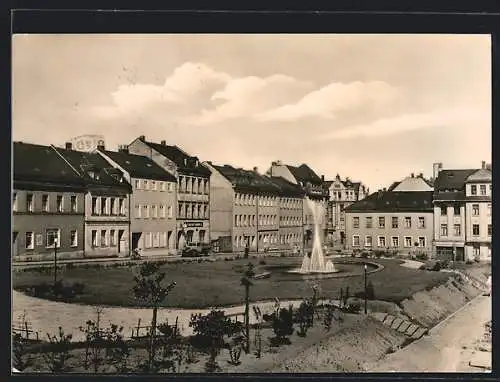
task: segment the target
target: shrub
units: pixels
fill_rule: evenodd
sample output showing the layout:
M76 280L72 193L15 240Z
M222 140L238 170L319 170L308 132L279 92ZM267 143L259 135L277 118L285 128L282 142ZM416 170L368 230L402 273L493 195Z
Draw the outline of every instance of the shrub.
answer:
M293 325L293 307L290 305L288 309L284 308L277 308L273 314L269 315L264 315L264 319L270 320L272 322L272 326L275 337L271 339L271 345L276 346L283 344L289 344L290 340L286 337L293 334L294 330Z
M43 354L44 359L46 364L51 372L56 373L66 372L70 370L70 368L67 362L73 357L69 352L71 343L72 335L70 334L65 334L61 327L59 327L59 331L57 335L50 336L52 335L47 334L48 340L52 346L50 347L50 351Z
M415 256L416 260L423 261L428 261L429 259L429 258L428 254L421 252L422 253L417 253Z
M305 337L309 328L312 327L313 323L314 307L312 301L306 298L301 304L298 309L296 313L295 318L296 322L298 322L300 331L297 334L300 336Z
M26 340L22 338L21 333L13 333L12 350L12 358L13 366L20 371L22 371L33 364L33 360L28 351L28 344Z
M265 260L263 259L259 261L259 265L266 265L267 264Z
M364 252L361 253L361 257L363 258L367 258L369 257L369 253L364 251Z
M348 305L345 309L347 313L352 313L357 314L361 312L361 305L359 302L355 302L353 303Z

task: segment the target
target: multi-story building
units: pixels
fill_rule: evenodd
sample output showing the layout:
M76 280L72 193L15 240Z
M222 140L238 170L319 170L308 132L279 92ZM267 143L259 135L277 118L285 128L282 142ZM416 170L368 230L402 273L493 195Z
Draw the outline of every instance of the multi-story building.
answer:
M13 142L13 176L12 207L13 213L12 254L15 261L32 261L53 259L56 245L58 258L67 258L82 257L84 249L83 243L84 237L84 202L85 184L82 178L49 146L36 145L20 142Z
M437 164L433 167L437 170L435 176L434 203L434 222L435 226L434 241L437 256L460 261L474 258L483 260L491 258L491 236L492 232L491 213L491 172L483 161L482 169L442 169L442 164Z
M69 167L84 180L86 192L84 202L85 209L84 252L85 257L129 256L131 251L130 240L129 196L132 192L130 184L125 180L121 171L110 164L98 153L84 152L73 150L71 143L67 143L64 149L52 146L53 150L67 163ZM103 145L98 148L104 150Z
M432 203L433 191L384 191L380 190L359 201L354 203L345 209L346 215L346 246L349 251L360 250L371 250L396 251L402 254L426 253L429 257L432 253L432 245L434 232L433 227L433 220L434 216Z
M197 157L191 156L176 146L168 146L164 140L160 144L146 141L145 136L141 136L128 145L129 153L146 156L151 159L161 167L176 177L177 181L176 195L177 205L177 212L176 217L177 225L176 229L177 233L176 248L181 249L188 243L208 243L210 239L210 213L209 209L210 195L210 170L202 165Z
M130 198L130 239L132 251L137 250L144 256L174 254L176 253L176 213L177 209L176 192L177 181L175 177L166 171L149 158L145 156L130 154L127 147L121 147L118 152L98 150L98 153L112 165L120 170L124 175L125 180L132 185L132 194Z
M266 177L258 173L256 169L251 170L238 169L228 165L219 166L207 161L206 165L212 173L210 181L211 233L211 238L217 248L221 251L243 251L247 245L251 251L265 251L279 248L279 219L281 190L279 186Z
M352 182L349 178L341 179L338 173L333 181L327 181L326 184L329 189L329 198L327 214L327 240L329 244L336 248L343 249L346 243L345 222L345 210L349 205L366 197L369 193L369 189L360 182Z
M319 177L308 165L304 164L297 167L283 164L281 161L272 162L271 168L266 173L271 177L281 177L293 184L298 185L304 190L306 199L303 205L303 218L302 222L303 230L303 241L302 245L305 250L311 250L313 242L313 233L315 222L320 227L320 238L323 243L326 235L326 219L329 194L328 188L324 180L324 176ZM317 210L317 222L314 221L313 215L312 206Z

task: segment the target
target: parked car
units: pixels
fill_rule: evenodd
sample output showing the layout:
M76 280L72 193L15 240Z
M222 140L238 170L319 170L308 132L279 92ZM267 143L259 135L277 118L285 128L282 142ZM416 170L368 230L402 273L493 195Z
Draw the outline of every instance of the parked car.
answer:
M182 249L181 256L184 257L201 257L210 255L211 250L211 246L209 244L197 243L189 243Z

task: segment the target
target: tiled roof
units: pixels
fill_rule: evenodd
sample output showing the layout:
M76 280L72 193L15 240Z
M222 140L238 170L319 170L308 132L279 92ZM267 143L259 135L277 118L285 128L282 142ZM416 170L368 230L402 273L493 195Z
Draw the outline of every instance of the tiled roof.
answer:
M477 171L476 169L454 169L450 170L441 170L438 176L434 182L434 188L436 192L443 190L463 190L465 186L465 182L467 178L473 173Z
M305 194L303 188L297 185L290 182L282 177L270 177L267 179L269 179L274 183L280 187L281 191L281 195L287 197L303 197Z
M435 192L433 197L434 201L434 202L447 201L461 201L465 200L465 193L462 189L462 191L446 192Z
M131 186L124 180L121 182L114 177L115 174L121 177L122 173L105 160L100 154L96 153L84 152L59 148L55 148L81 175L87 185L103 186L130 190ZM92 171L99 176L93 178L89 175L89 171Z
M315 185L320 185L323 183L320 177L308 166L305 164L303 164L298 167L287 165L288 169L296 179L297 181L302 182L309 182Z
M176 182L175 176L167 172L152 160L146 156L136 155L124 152L103 151L103 153L129 173L131 177L157 180L161 181Z
M261 175L253 171L236 168L229 165L220 166L211 164L213 167L229 181L230 181L237 191L251 192L258 193L256 192L270 193L279 195L281 191L280 187L269 179L268 177Z
M146 141L142 141L147 145L175 163L177 166L180 172L185 172L192 174L209 177L211 173L210 174L210 170L203 166L197 157L192 156L188 155L176 146L165 145Z
M354 203L347 207L344 211L353 213L358 212L433 212L433 206L432 201L433 191L415 191L399 192L381 191L373 193L364 199Z
M19 142L14 142L13 147L13 175L14 181L34 181L47 182L84 187L85 184L82 179L56 152L52 147Z

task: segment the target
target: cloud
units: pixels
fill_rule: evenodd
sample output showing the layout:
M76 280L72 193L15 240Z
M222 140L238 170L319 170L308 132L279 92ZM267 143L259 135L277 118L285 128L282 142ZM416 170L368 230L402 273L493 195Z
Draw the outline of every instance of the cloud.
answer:
M147 112L145 109L156 106L170 106L174 108L189 102L195 102L197 97L206 92L211 93L225 84L231 81L231 76L225 73L216 71L202 63L195 63L187 62L176 68L171 75L167 77L163 85L143 84L128 84L120 85L118 89L111 94L113 104L110 106L101 106L94 108L94 112L98 117L107 118L114 118L128 113L141 112Z
M293 121L308 117L319 117L328 119L332 119L336 118L336 113L357 108L366 107L370 107L374 108L385 107L395 100L398 95L397 89L384 82L380 81L365 82L355 81L356 82L344 83L335 82L307 94L296 103L287 105L261 113L256 118L260 121Z
M455 108L435 112L404 114L396 117L379 119L367 124L354 125L340 130L328 133L317 137L321 140L330 139L349 139L359 137L367 137L390 136L416 130L431 128L446 127L457 125L464 126L479 126L477 125L487 126L491 123L490 114L487 110L459 108Z
M244 117L251 117L263 111L279 106L299 97L313 86L311 83L294 79L295 78L279 74L263 78L254 76L232 79L222 90L215 92L211 98L212 101L222 101L220 105L211 109L204 109L200 114L187 118L186 122L197 125L205 125L214 124L225 120Z

